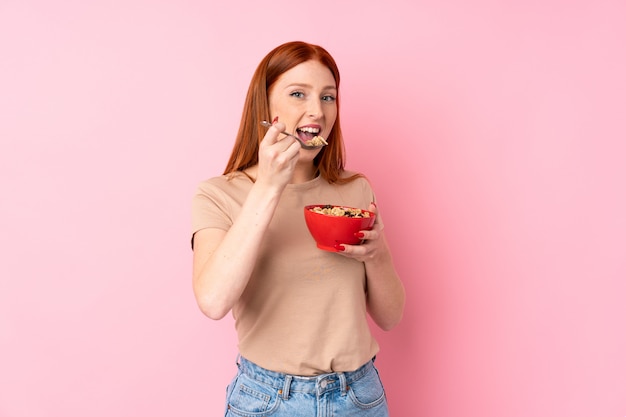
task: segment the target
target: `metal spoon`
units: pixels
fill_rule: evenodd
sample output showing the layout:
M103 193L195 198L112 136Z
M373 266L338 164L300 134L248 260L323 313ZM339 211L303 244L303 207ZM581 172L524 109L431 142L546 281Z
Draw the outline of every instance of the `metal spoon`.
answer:
M319 149L325 145L309 145L299 138L299 137L283 131L282 134L293 137L294 138L298 141L303 149L311 150L315 149ZM261 121L260 124L265 127L268 128L272 127L272 124L266 121Z

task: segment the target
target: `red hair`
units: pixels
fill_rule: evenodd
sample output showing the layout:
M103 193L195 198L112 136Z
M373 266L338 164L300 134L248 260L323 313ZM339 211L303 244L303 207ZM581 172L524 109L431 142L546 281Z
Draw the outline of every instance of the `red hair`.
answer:
M339 70L333 58L323 47L302 42L297 41L286 43L277 47L264 57L258 66L251 80L245 101L239 129L231 155L224 172L226 174L242 171L258 163L258 157L259 145L265 134L265 129L261 129L260 122L270 119L268 92L281 75L292 68L306 61L315 60L326 66L332 72L338 91L340 80ZM333 127L327 139L328 145L323 148L314 160L314 164L323 178L330 183L344 183L352 180L360 175L343 178L345 151L340 125L339 106L339 97L336 98L337 116Z

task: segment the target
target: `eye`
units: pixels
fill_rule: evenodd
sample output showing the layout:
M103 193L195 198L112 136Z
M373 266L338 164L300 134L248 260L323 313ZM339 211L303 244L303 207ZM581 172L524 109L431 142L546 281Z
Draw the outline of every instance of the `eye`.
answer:
M328 102L334 102L336 99L336 97L332 95L326 95L322 97L322 100Z
M295 91L291 93L290 92L290 96L298 98L302 98L304 97L304 93L300 91Z

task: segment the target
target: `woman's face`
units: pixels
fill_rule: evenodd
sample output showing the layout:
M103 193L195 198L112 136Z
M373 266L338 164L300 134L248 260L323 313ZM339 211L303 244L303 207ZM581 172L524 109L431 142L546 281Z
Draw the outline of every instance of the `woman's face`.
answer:
M286 131L298 136L305 141L311 139L317 135L327 138L331 131L337 116L337 90L334 78L330 70L319 61L309 60L298 65L282 74L271 87L269 93L269 103L271 119L278 117L280 122L286 124Z

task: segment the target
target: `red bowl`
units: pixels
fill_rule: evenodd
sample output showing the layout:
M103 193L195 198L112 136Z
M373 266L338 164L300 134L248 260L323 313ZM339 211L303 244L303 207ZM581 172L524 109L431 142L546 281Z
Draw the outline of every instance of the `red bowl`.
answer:
M326 207L325 203L324 204L310 205L304 207L304 215L307 226L312 236L316 242L318 248L329 251L337 252L336 245L343 244L356 245L362 243L362 239L355 236L355 233L364 230L369 230L373 227L376 215L372 212L361 209L361 211L370 213L370 217L362 218L357 218L324 214L311 211L313 207ZM353 209L353 207L343 206L333 206Z

